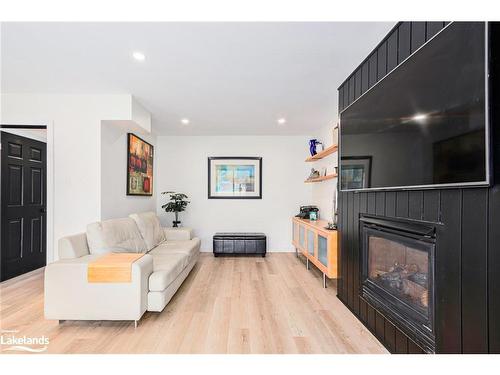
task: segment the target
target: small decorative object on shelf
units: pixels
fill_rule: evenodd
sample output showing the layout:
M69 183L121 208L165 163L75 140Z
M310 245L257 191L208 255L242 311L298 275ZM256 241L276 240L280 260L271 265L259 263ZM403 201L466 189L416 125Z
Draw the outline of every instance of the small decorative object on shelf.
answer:
M311 139L309 142L309 148L311 156L313 156L317 153L316 150L316 139Z
M320 141L316 141L316 145L318 146L319 144L321 147L321 152L325 150L325 148L323 142Z
M330 230L337 230L337 225L332 222L328 222L325 228L325 229Z
M308 180L315 179L320 177L320 172L317 170L313 168L311 168L311 172L308 178Z
M167 212L175 212L175 221L173 221L173 227L177 227L182 222L178 220L178 212L183 212L191 201L185 200L189 197L185 194L168 191L169 192L163 192L160 194L169 194L169 202L163 205L162 208Z
M333 144L336 144L338 141L338 133L339 127L338 122L333 129L332 134L332 138Z
M324 149L324 146L322 142L321 142L316 139L311 139L309 142L309 148L311 156L313 156L317 154L317 145L321 145L321 151L325 150Z
M311 211L309 214L309 220L314 221L318 220L318 211Z

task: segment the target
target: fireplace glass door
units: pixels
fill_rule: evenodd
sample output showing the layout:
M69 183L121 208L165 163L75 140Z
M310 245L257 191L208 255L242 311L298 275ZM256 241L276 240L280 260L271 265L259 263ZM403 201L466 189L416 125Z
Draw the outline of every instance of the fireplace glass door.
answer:
M429 300L429 252L408 244L371 234L368 238L368 279L386 291L407 304L428 318Z

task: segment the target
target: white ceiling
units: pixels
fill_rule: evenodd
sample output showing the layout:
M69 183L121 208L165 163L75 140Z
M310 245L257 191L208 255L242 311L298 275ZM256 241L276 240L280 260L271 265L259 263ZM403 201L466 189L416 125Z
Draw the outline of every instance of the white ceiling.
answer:
M99 94L130 93L152 113L154 131L158 134L230 135L235 134L308 134L335 121L337 110L337 88L342 82L378 43L395 23L360 23L332 22L328 23L3 23L1 32L2 92ZM131 56L133 51L142 51L147 59L143 62L135 61ZM280 127L275 120L284 116L288 122ZM190 118L190 125L181 125L180 118Z

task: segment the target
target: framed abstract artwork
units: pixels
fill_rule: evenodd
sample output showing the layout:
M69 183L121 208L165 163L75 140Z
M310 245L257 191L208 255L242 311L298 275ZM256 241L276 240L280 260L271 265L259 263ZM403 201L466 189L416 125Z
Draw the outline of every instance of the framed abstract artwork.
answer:
M153 169L154 149L152 145L132 133L128 133L127 152L127 195L146 196L153 196Z
M262 199L262 157L208 157L208 199Z

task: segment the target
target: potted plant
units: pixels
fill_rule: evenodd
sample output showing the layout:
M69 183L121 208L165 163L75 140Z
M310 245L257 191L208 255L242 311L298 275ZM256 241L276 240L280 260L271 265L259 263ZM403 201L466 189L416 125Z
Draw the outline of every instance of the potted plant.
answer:
M169 194L169 202L163 205L162 208L167 212L175 212L175 221L173 221L173 227L177 227L182 222L178 220L178 213L184 211L190 202L186 199L189 197L185 194L168 191L169 192L162 192L161 194Z

